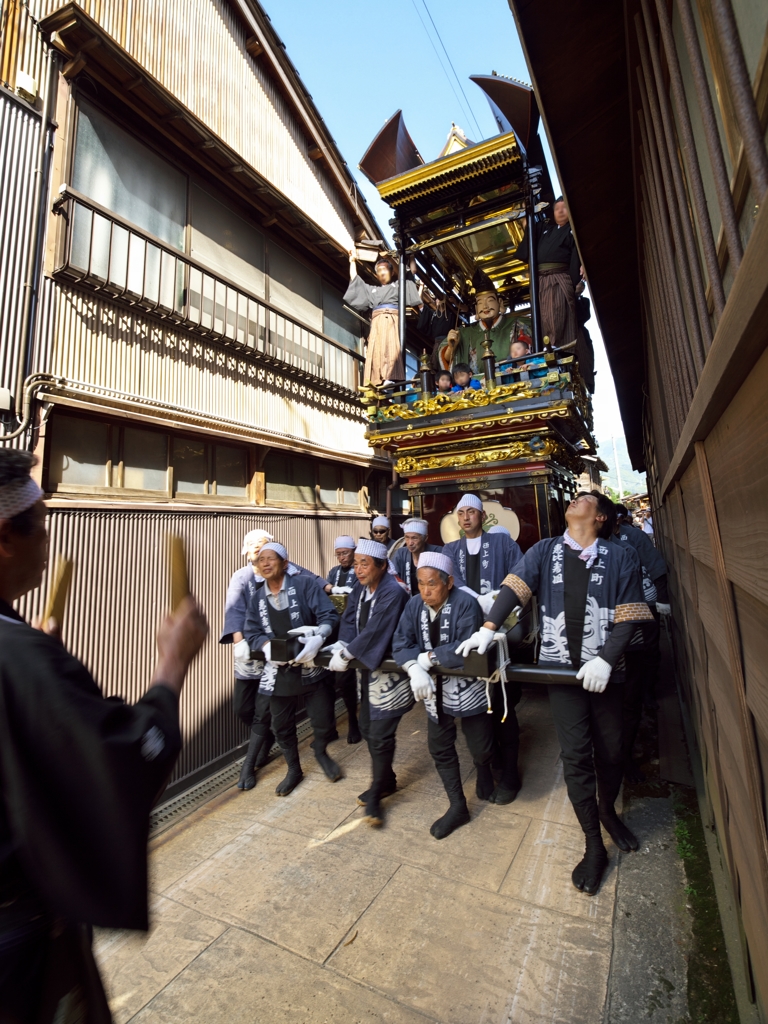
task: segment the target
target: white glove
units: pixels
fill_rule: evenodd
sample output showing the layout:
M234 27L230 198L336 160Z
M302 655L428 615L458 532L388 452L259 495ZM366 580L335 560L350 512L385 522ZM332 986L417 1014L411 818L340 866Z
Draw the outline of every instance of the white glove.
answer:
M603 659L598 656L584 663L579 670L577 674L577 679L583 680L583 688L589 692L602 693L605 689L608 683L612 670L612 666Z
M457 647L455 652L465 658L474 650L477 650L480 655L484 654L488 649L492 641L497 635L495 631L482 626L479 630Z
M495 593L481 594L477 596L477 600L485 616L488 616L495 602L498 591Z
M434 681L430 674L417 662L408 669L412 691L416 700L424 700L428 699L436 693Z
M346 586L335 586L331 588L331 593L335 595L346 595L351 594L353 588Z
M345 672L348 668L348 661L344 656L344 652L346 652L346 647L334 652L328 666L328 670L335 672Z
M243 639L233 644L234 659L236 664L242 664L251 661L250 646L247 640Z
M263 646L262 650L263 650L266 663L272 661L271 652L271 641L267 641ZM288 664L284 660L279 662L274 662L274 664L283 665Z
M318 633L320 629L320 627L316 625L306 625L304 626L296 627L291 629L288 634L289 636L306 637L314 635Z
M325 638L319 634L300 636L299 641L303 646L301 653L293 660L293 664L298 665L303 665L312 663L315 656L319 651L323 645Z
M657 600L656 605L656 610L660 616L671 616L671 605L668 603L658 602Z
M417 659L417 664L421 666L424 670L428 672L435 667L435 665L428 652L422 652Z

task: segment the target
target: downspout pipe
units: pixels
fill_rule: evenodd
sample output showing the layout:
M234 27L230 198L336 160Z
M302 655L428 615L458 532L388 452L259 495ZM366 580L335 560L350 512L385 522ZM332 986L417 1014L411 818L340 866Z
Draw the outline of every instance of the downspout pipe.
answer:
M54 92L58 82L58 66L61 55L50 46L47 54L43 104L33 188L33 221L23 291L23 301L17 374L14 398L15 412L19 425L15 431L0 435L0 442L7 442L17 437L27 429L31 420L31 402L24 402L25 382L28 377L36 331L36 324L48 205L48 189L50 165L50 128L51 114L54 104Z

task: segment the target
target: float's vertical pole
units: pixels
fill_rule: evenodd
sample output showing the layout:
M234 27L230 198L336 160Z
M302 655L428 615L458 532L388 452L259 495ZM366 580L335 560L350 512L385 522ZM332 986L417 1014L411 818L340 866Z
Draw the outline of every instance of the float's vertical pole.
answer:
M398 220L397 244L399 251L398 294L398 309L399 335L403 366L406 366L406 263L405 242L402 221Z
M534 225L535 211L535 204L530 169L528 167L526 177L526 212L529 243L529 265L530 299L532 326L533 351L537 353L542 350L540 331L538 281L538 271L536 255L536 246Z

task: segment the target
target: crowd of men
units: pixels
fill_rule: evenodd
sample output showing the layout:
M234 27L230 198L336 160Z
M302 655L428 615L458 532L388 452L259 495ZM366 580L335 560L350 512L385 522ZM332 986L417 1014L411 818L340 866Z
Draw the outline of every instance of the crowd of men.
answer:
M416 517L403 524L404 543L393 552L388 520L376 516L368 538L338 537L334 564L325 579L292 562L285 547L261 529L247 534L242 549L249 563L231 577L221 642L234 645L234 706L251 733L238 786L251 790L276 738L288 768L275 793L287 798L303 779L296 729L298 711L305 709L312 727L314 756L331 783L343 774L327 748L336 739L335 688L341 689L349 712L347 742L365 738L371 758L371 784L357 799L372 827L384 824L383 802L397 790L394 759L399 720L421 701L426 708L428 748L448 798L448 807L429 829L438 841L470 821L456 747L458 718L476 770L476 797L499 805L514 802L526 778L519 773L518 686L469 674L467 657L507 643L505 629L536 596L540 626L539 664L571 669L576 681L547 686L569 796L585 837L585 854L572 871L573 884L588 895L597 892L608 861L601 826L621 850L637 849L638 842L614 808L623 777L637 771L631 759L642 703L652 703L658 666L658 617L669 613L665 565L645 532L616 520L616 507L602 493L579 493L567 507L565 535L539 541L523 553L504 529L485 530L482 500L468 493L455 509L462 537L444 546L428 543L429 525ZM104 696L86 668L63 647L54 620L29 625L13 604L40 585L47 558L46 511L28 452L0 450L0 1023L67 1019L108 1023L110 1016L91 951L91 927L147 928L147 841L149 813L181 750L178 703L187 669L205 641L208 623L192 597L185 598L157 632L158 660L146 694L133 705Z
M416 517L403 523L403 543L392 548L389 520L378 515L367 538L337 537L334 564L324 579L291 562L285 548L263 529L251 532L242 547L251 565L233 575L228 594L221 642L235 644L235 709L252 731L238 786L251 790L275 736L288 768L275 793L287 797L302 780L295 716L303 706L312 726L314 756L332 783L343 775L327 747L337 736L334 719L335 690L340 690L349 713L347 743L367 740L372 766L371 785L358 798L368 823L379 828L384 822L383 802L398 787L393 765L399 721L420 701L427 712L427 744L449 800L448 810L430 826L437 840L470 821L456 748L458 718L475 767L477 797L495 804L511 804L520 790L519 729L515 708L521 697L520 685L463 674L465 659L474 649L483 655L504 636L533 597L537 597L540 628L539 663L574 669L577 682L548 686L569 796L585 836L585 855L573 872L574 885L590 894L598 890L607 861L601 825L622 850L637 849L638 841L616 814L615 803L623 778L641 778L632 756L644 704L653 706L658 665L659 615L669 613L665 563L646 534L617 517L617 507L602 493L577 494L566 510L566 534L536 543L524 554L504 528L484 529L486 514L479 496L466 493L455 508L461 538L443 546L429 542L429 523ZM334 595L346 602L340 614L330 599Z

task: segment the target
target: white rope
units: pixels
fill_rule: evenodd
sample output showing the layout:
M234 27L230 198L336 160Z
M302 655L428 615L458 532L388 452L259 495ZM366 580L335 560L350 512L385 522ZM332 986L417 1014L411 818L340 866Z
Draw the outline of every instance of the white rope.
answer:
M506 632L501 634L495 640L499 650L499 663L497 669L486 680L487 713L492 714L490 691L491 684L501 683L504 703L504 712L501 722L505 722L508 715L508 697L506 687L508 681L506 669L510 662Z

